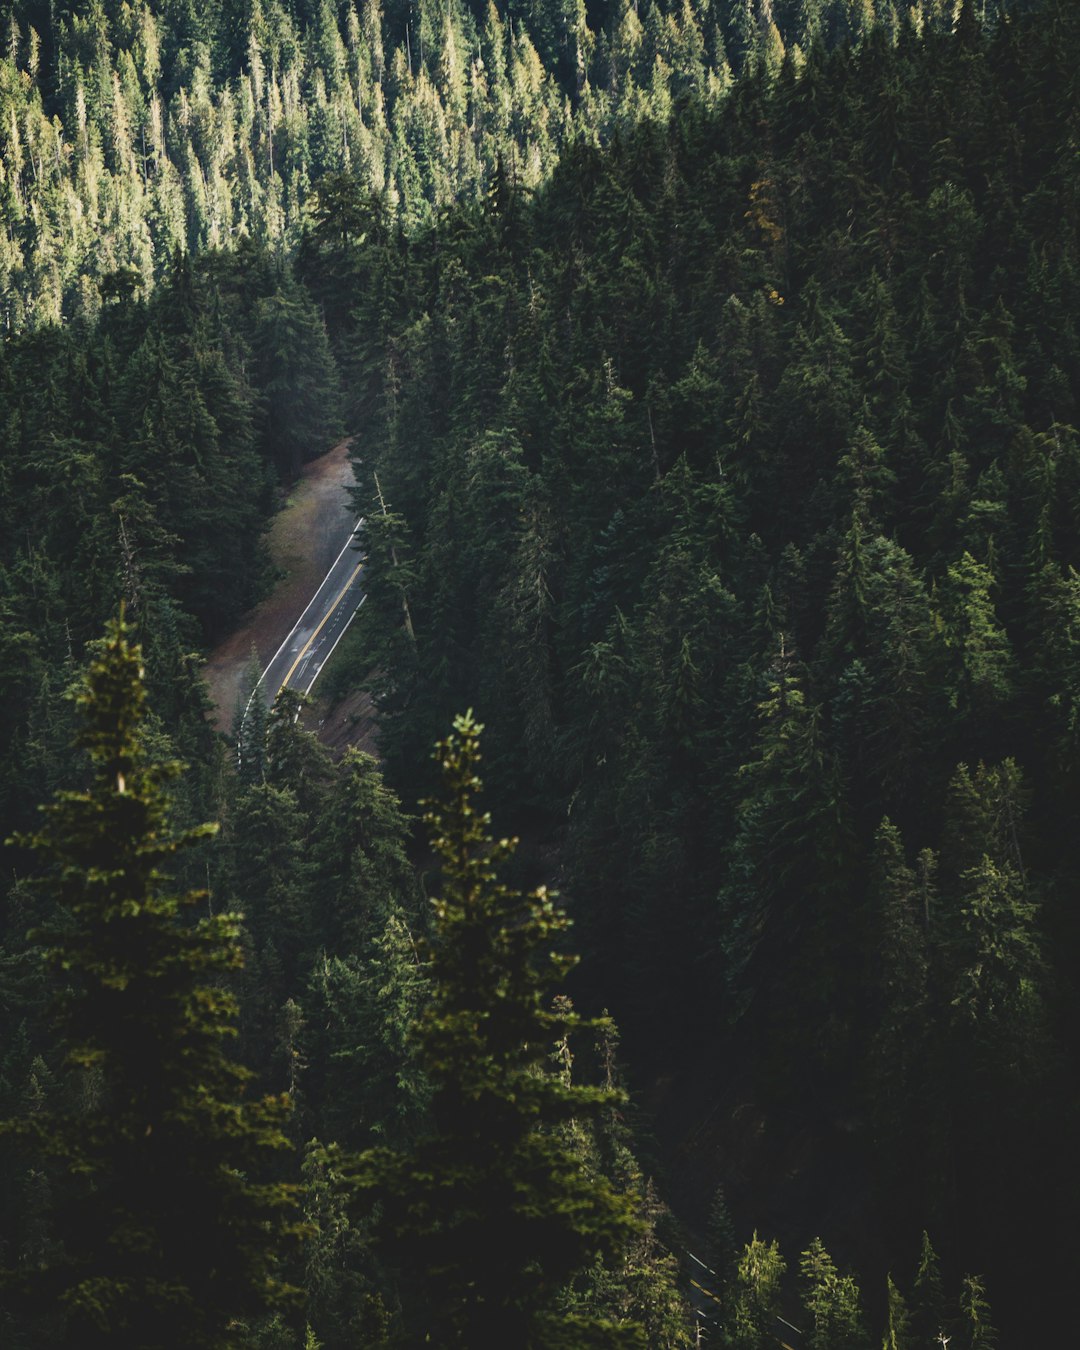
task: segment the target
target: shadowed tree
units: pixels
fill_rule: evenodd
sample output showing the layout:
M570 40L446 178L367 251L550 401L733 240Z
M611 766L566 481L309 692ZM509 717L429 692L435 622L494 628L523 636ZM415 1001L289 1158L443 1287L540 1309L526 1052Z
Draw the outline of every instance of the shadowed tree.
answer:
M766 1242L755 1233L739 1258L730 1290L730 1312L727 1319L728 1339L734 1350L762 1350L773 1342L772 1326L780 1306L781 1284L787 1267L776 1241Z
M87 788L58 793L39 832L22 840L50 867L39 888L51 920L37 935L55 979L54 1012L69 1077L69 1090L57 1107L4 1123L1 1131L42 1161L56 1188L55 1244L38 1262L5 1274L8 1291L58 1315L48 1343L74 1347L225 1347L240 1344L233 1322L287 1301L292 1292L279 1276L279 1260L293 1225L294 1187L270 1179L288 1145L281 1129L288 1099L242 1100L249 1073L228 1056L225 1043L234 1035L235 1000L220 985L240 965L239 916L225 913L191 924L182 911L207 899L205 891L176 892L166 871L179 853L214 832L210 825L175 834L170 827L168 785L182 768L151 751L141 658L122 617L111 623L76 698L82 721L77 742L90 761Z
M915 1278L911 1303L911 1330L916 1345L929 1344L938 1337L947 1321L947 1307L940 1270L939 1259L925 1230L921 1239L920 1255Z
M820 1239L816 1237L800 1258L800 1280L802 1287L802 1303L810 1323L806 1342L812 1350L869 1350L870 1341L863 1323L858 1288L852 1276L840 1274Z
M374 1148L355 1159L355 1176L362 1193L379 1205L378 1226L384 1257L405 1276L410 1325L402 1329L402 1343L413 1344L421 1333L432 1346L586 1347L642 1344L638 1328L559 1309L558 1297L569 1280L602 1254L622 1250L638 1229L629 1197L619 1196L605 1179L582 1172L559 1124L596 1115L617 1096L607 1088L579 1086L545 1070L551 1044L600 1024L581 1019L563 1002L549 1007L550 992L576 962L556 950L569 922L543 888L526 895L497 881L497 869L513 854L514 842L490 838L487 817L477 807L480 726L468 715L455 719L453 734L438 746L445 796L426 817L442 864L442 891L434 903L434 933L430 955L431 1002L414 1032L415 1052L432 1086L432 1132L408 1151Z
M882 1350L915 1350L910 1327L910 1318L905 1300L889 1274L886 1281L887 1301L885 1333L882 1344Z

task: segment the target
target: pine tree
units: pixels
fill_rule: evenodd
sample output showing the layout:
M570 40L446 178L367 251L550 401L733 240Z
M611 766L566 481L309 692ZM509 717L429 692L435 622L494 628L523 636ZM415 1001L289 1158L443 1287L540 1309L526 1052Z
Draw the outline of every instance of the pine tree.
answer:
M264 402L262 431L264 440L283 483L295 479L303 463L327 451L340 431L340 393L338 375L323 322L306 292L286 273L274 294L256 305L253 345Z
M991 1321L991 1312L981 1277L968 1275L963 1278L960 1299L960 1326L964 1350L993 1350L997 1343L997 1333Z
M734 1268L738 1252L733 1219L727 1201L724 1184L717 1185L710 1208L706 1236L708 1256L720 1279L725 1281Z
M962 874L955 958L957 965L952 1002L959 1018L979 1026L983 1035L996 1033L1023 1050L1015 1055L1003 1054L1004 1046L998 1046L996 1061L1000 1069L1038 1071L1042 1067L1035 1051L1043 1018L1041 987L1046 976L1037 919L1039 906L1029 899L1025 878L1009 863L999 865L984 854L978 865Z
M872 890L876 985L881 1018L872 1042L870 1058L873 1112L879 1144L890 1144L889 1154L911 1133L912 1119L925 1111L922 1067L925 1054L928 990L928 961L926 935L919 910L918 884L915 873L906 863L900 831L886 818L877 831Z
M922 1234L920 1256L915 1279L911 1304L911 1329L916 1346L930 1345L946 1325L947 1310L938 1257L925 1230Z
M620 1250L637 1230L630 1203L601 1178L582 1176L564 1139L551 1126L597 1113L613 1099L610 1091L570 1084L543 1069L551 1044L590 1024L561 1006L548 1010L545 997L575 962L553 950L569 924L544 888L525 895L497 881L497 870L512 854L514 842L490 838L487 817L477 807L480 726L468 715L455 719L453 734L437 748L447 796L427 816L442 867L442 892L434 902L435 928L431 951L432 1002L415 1031L416 1054L432 1085L433 1131L410 1151L377 1148L360 1155L355 1168L359 1187L380 1206L379 1229L385 1258L406 1274L409 1303L415 1324L436 1347L640 1345L633 1328L618 1328L596 1317L558 1312L556 1298L567 1281L601 1254Z
M807 1343L811 1350L868 1350L869 1343L860 1306L859 1290L852 1276L840 1274L820 1239L816 1238L802 1255L800 1262L800 1278L803 1306L810 1320Z
M350 747L337 767L333 789L319 812L310 854L316 873L313 888L316 907L309 920L316 927L319 941L331 952L363 952L391 916L412 921L417 911L416 875L407 855L411 819L402 812L399 798L385 783L376 760L361 751Z
M90 760L89 787L57 794L41 831L21 841L52 868L39 887L57 919L38 934L57 983L53 1006L73 1090L64 1105L2 1126L44 1157L59 1192L55 1222L62 1249L7 1277L32 1308L60 1308L64 1329L53 1343L79 1347L223 1347L238 1344L232 1323L289 1298L278 1272L283 1243L292 1231L293 1187L268 1179L288 1144L281 1130L287 1100L243 1101L248 1072L225 1053L237 1008L220 982L239 967L239 916L224 913L192 925L181 911L206 900L206 892L175 893L165 870L178 854L214 832L210 826L172 833L167 788L182 768L149 752L141 656L122 617L111 623L76 698L83 720L77 743Z
M416 1136L426 1114L428 1085L409 1043L409 1033L430 992L417 942L400 908L387 912L382 930L369 938L356 955L324 957L311 974L306 1002L313 1028L310 1040L312 1068L308 1078L312 1095L322 1103L322 1132L347 1148L367 1146L376 1139L392 1138L399 1144Z
M635 1322L644 1332L647 1345L676 1350L691 1346L693 1326L690 1307L680 1287L679 1262L661 1236L672 1218L652 1179L644 1174L634 1153L633 1131L622 1102L614 1099L591 1128L576 1117L560 1127L585 1173L606 1176L618 1192L631 1198L642 1227L614 1262L599 1261L574 1282L566 1301L566 1307L608 1316L617 1323ZM618 1032L613 1023L602 1027L595 1046L599 1080L608 1090L623 1088L617 1056ZM565 1084L572 1081L574 1057L568 1038L560 1040L551 1059ZM570 1009L570 1000L558 995L555 1003Z
M1012 655L1006 633L999 623L991 596L994 580L989 568L965 552L957 563L950 565L941 588L941 611L934 618L941 648L940 681L947 694L950 709L960 719L970 719L975 723L992 721L1010 695L1012 683Z
M768 1049L776 1058L777 1072L790 1079L814 1064L844 1057L858 968L848 955L861 937L861 924L845 901L850 872L851 831L835 759L824 733L822 713L806 696L801 672L781 635L779 649L768 673L767 699L760 704L756 756L739 770L742 790L729 877L720 897L727 929L721 938L733 988L744 999L763 986L769 990L767 1005L758 1015L760 1031L768 1034Z
M781 1284L787 1267L777 1242L766 1243L755 1233L739 1259L730 1295L731 1309L727 1327L729 1341L734 1350L761 1350L772 1341L772 1324L780 1306Z
M911 1332L909 1312L903 1296L889 1275L886 1282L887 1296L886 1326L881 1350L914 1350L914 1343Z
M328 1347L385 1346L390 1318L381 1296L371 1283L370 1237L363 1226L353 1222L349 1212L353 1190L343 1175L340 1152L336 1146L323 1147L315 1140L308 1146L302 1171L304 1214L312 1233L305 1247L304 1285L307 1297L307 1316Z

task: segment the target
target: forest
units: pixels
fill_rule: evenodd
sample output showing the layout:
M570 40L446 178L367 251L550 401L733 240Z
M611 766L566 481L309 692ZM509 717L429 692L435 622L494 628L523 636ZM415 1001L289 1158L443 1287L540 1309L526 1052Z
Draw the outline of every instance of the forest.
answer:
M0 862L0 1342L17 1350L51 1347L727 1347L731 1350L1016 1350L1068 1341L1074 1216L1078 1209L1080 778L1080 8L1066 0L361 0L19 0L4 7L0 48ZM264 534L302 465L351 436L368 595L327 679L374 698L379 753L330 754L284 696L223 736L212 729L203 660L275 582Z

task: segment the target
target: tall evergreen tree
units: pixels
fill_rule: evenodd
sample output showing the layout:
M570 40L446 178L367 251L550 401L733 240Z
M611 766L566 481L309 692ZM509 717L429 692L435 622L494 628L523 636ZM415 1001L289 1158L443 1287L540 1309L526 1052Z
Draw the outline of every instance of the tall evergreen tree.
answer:
M800 1259L800 1278L803 1306L810 1321L807 1342L812 1350L869 1350L869 1342L863 1321L858 1288L852 1276L840 1274L820 1239L815 1239Z
M3 1133L41 1158L56 1187L55 1242L33 1265L6 1274L7 1287L60 1314L50 1343L78 1347L224 1347L240 1344L235 1322L288 1299L291 1291L280 1276L280 1260L293 1224L294 1188L273 1178L289 1145L281 1130L286 1100L243 1101L247 1072L226 1053L237 1006L221 984L240 965L239 916L224 913L192 924L182 911L207 900L204 891L175 892L166 871L178 854L214 832L208 825L176 834L170 827L168 788L182 766L151 751L141 656L122 617L110 624L76 699L83 719L77 742L89 759L89 787L57 794L41 831L24 840L51 869L39 886L51 922L38 933L55 980L54 1011L72 1089L63 1104L4 1124Z
M921 1239L920 1255L915 1278L911 1303L911 1329L916 1345L932 1345L946 1325L948 1312L940 1270L939 1258L925 1230Z
M767 1242L759 1238L756 1231L739 1258L731 1291L731 1311L728 1320L728 1337L733 1350L761 1350L772 1341L772 1326L780 1306L782 1281L786 1270L786 1264L776 1241Z
M991 1321L991 1312L982 1280L979 1276L968 1275L963 1278L960 1300L960 1332L965 1350L993 1350L997 1343L997 1333Z
M887 1299L885 1332L882 1344L882 1350L915 1350L910 1325L910 1318L904 1297L889 1275L886 1282Z
M401 1339L410 1345L421 1333L435 1347L641 1345L636 1329L558 1308L557 1297L568 1280L602 1253L617 1251L637 1231L631 1204L600 1177L583 1176L564 1137L551 1127L596 1113L613 1100L611 1090L575 1085L543 1070L552 1043L590 1025L563 1006L546 1007L548 994L575 962L554 950L569 923L544 888L526 895L497 881L497 870L513 853L513 841L491 839L487 816L477 807L480 726L469 715L455 719L453 734L438 747L446 794L427 817L443 870L431 951L432 1002L415 1029L415 1050L432 1086L432 1132L407 1152L383 1147L360 1154L355 1167L359 1187L380 1207L379 1226L385 1257L407 1276L409 1314Z

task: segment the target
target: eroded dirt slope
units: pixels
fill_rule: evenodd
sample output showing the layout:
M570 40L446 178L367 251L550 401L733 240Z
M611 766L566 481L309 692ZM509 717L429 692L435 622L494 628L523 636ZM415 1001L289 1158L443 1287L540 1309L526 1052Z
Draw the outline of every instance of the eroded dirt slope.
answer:
M267 538L271 556L281 576L270 595L245 616L239 628L211 653L204 672L215 708L216 729L229 732L254 644L264 667L295 623L349 536L355 519L345 489L354 482L347 441L305 466L283 509L276 515Z

